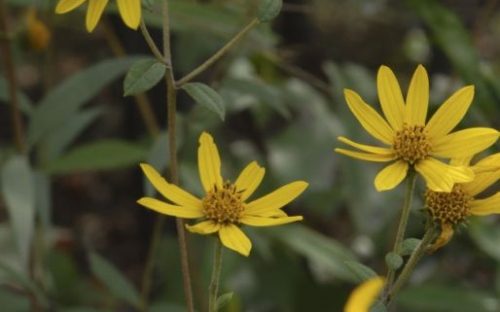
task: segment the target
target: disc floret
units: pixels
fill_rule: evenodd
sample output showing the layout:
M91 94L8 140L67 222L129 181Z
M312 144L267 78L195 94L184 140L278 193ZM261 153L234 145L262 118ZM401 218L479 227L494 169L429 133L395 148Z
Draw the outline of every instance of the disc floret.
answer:
M431 153L431 144L429 140L424 126L418 125L414 125L410 126L405 123L402 129L396 132L395 135L393 146L397 158L401 159L411 164L413 164L428 157Z
M456 225L464 222L471 213L470 209L473 198L465 192L460 185L454 185L452 192L447 193L445 192L438 192L427 190L425 194L425 199L426 207L430 214L434 222L441 224Z
M221 188L217 188L217 186L205 196L202 201L203 208L203 212L206 218L220 224L238 223L241 216L245 209L242 199L242 194L231 181L226 181Z

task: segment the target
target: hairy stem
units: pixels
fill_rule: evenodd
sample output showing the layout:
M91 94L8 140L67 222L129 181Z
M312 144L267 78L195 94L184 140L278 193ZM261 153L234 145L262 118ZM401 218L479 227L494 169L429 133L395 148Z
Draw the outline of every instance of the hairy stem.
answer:
M209 287L209 295L208 312L217 312L217 300L219 287L220 277L222 266L222 245L219 239L217 238L215 243L214 254L213 266L211 279Z

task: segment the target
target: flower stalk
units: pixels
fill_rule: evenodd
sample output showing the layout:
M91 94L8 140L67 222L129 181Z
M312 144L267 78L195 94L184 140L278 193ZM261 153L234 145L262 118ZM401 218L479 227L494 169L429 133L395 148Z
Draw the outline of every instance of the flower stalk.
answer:
M209 293L208 312L217 312L217 303L218 293L220 282L220 278L222 267L222 245L219 239L216 239L215 243L214 252L214 256L212 272L211 281L209 285Z

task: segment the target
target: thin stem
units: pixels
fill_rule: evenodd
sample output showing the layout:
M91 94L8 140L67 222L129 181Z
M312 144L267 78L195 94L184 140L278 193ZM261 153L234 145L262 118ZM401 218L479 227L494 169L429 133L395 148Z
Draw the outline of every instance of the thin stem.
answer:
M13 140L19 153L24 154L26 151L26 147L24 139L24 128L22 120L22 116L19 107L19 102L17 92L17 82L14 64L11 49L9 37L7 36L4 38L0 38L0 49L3 56L4 69L8 86L8 90L11 107L11 118L13 130ZM7 9L4 0L0 0L0 33L6 34L8 33L7 24Z
M405 235L407 224L409 217L411 209L411 205L413 200L413 195L415 187L416 178L416 174L414 170L409 170L407 178L407 182L405 196L400 219L394 244L393 249L393 253L400 254L401 249L403 240ZM395 273L395 269L389 268L387 275L387 279L385 291L387 291L392 285L394 281Z
M151 36L144 21L144 19L141 19L140 25L140 29L143 36L146 42L152 53L156 58L159 62L165 63L165 58L163 54L160 51L155 42Z
M385 298L388 307L391 304L399 291L402 287L409 279L417 264L427 252L429 244L435 239L435 235L436 233L434 227L431 226L425 233L421 241L416 249L415 249L406 263L402 271L396 280L393 286L389 291L386 298Z
M208 312L217 312L217 300L220 281L220 277L222 266L222 245L219 239L216 239L214 251L214 256L212 274L211 281L209 287L209 303Z
M242 29L229 41L219 50L207 60L177 82L177 87L181 87L188 82L203 72L223 56L235 45L251 30L261 22L256 18L255 18Z

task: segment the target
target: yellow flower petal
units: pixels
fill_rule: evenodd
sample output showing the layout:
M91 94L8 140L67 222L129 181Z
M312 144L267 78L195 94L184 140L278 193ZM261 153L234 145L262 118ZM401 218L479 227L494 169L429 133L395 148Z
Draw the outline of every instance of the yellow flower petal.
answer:
M474 172L479 172L500 170L500 153L496 153L485 157L476 163L473 167Z
M231 224L223 226L219 229L219 237L221 241L224 246L241 254L245 256L248 256L250 252L252 246L251 242L245 234L235 225Z
M242 196L241 200L244 201L253 194L253 193L260 184L263 178L265 173L265 169L259 166L257 162L254 161L249 164L245 168L240 174L235 183L238 190L242 192L241 195Z
M442 104L432 117L426 126L429 138L439 138L449 133L462 119L469 108L470 105L474 96L474 86L466 86L457 91Z
M108 2L108 0L89 0L89 1L86 18L86 27L88 31L88 32L92 32L95 28Z
M336 148L334 151L338 153L358 159L370 161L375 162L387 162L395 159L395 155L384 155L367 153L351 151L346 149Z
M141 15L141 0L117 0L118 8L121 16L124 22L128 27L133 29L137 29L140 23Z
M261 217L257 216L245 215L240 219L240 222L247 225L259 227L279 225L290 223L303 220L303 216L296 216L273 218Z
M262 217L275 217L273 218L280 217L288 217L287 213L280 209L273 209L275 210L270 210L263 212L259 213L259 216Z
M351 146L365 152L382 155L394 155L394 151L392 149L388 148L379 147L362 144L357 143L348 139L344 137L340 136L340 137L336 138L341 142Z
M497 130L490 128L481 128L470 128L452 133L433 141L432 144L432 154L440 157L451 158L455 158L464 157L478 153L486 149L492 145L497 141L500 134Z
M400 184L402 180L406 177L409 166L407 162L399 160L387 166L377 174L374 183L377 191L383 191L390 190L394 188Z
M200 177L204 190L207 192L211 191L216 185L219 190L222 186L222 178L220 173L221 169L221 163L218 151L216 146L211 135L205 132L200 135L199 142L200 144L198 150L198 164Z
M416 70L411 80L406 100L405 112L405 116L404 120L410 125L425 125L429 99L429 82L427 73L425 69L422 65L419 65Z
M144 173L148 179L158 192L159 192L166 198L179 205L183 206L187 206L201 209L202 205L201 200L173 184L168 183L153 167L145 163L141 163L140 166Z
M283 186L278 189L267 195L253 201L247 204L245 211L247 214L254 215L259 215L267 211L274 210L280 208L284 206L293 200L301 194L307 187L308 183L301 181L296 181Z
M191 231L190 232L204 235L211 234L216 232L220 229L220 225L210 220L206 220L208 221L203 221L191 226L192 225L186 225L187 230Z
M141 205L162 214L183 218L199 218L203 216L203 212L200 208L188 207L184 207L168 204L159 200L152 198L148 197L144 197L136 201Z
M500 192L497 192L496 194L485 199L476 200L472 201L471 205L471 209L470 211L472 215L480 216L484 216L494 214L500 214Z
M455 158L451 159L449 164L455 166L469 166L471 159L472 161L473 155L470 155L465 157Z
M430 252L434 252L438 249L444 246L450 241L453 236L454 232L453 227L449 224L446 223L441 225L441 231L440 235L433 244L429 247L428 251Z
M387 120L393 129L397 131L401 129L403 124L404 110L404 101L400 86L392 70L386 66L381 66L379 69L377 79L377 87L379 99L383 112Z
M467 167L451 166L441 162L433 158L429 158L415 163L415 170L423 176L427 184L427 187L433 191L440 192L451 192L452 188L455 183L463 183L472 181L474 177L473 170Z
M55 11L58 14L63 14L73 10L85 2L87 0L60 0L57 5Z
M381 292L385 282L384 278L380 277L375 277L367 280L355 288L350 295L346 304L344 308L344 312L369 312L371 307L375 302L380 293Z
M475 196L483 191L492 185L500 179L500 170L496 171L485 171L475 174L474 180L468 183L463 184L462 186L465 192L471 196ZM474 166L473 169L474 171Z
M351 111L355 116L364 128L374 137L386 144L391 145L393 142L393 136L394 132L384 119L371 107L363 101L361 97L355 92L346 88L344 91L345 98Z

